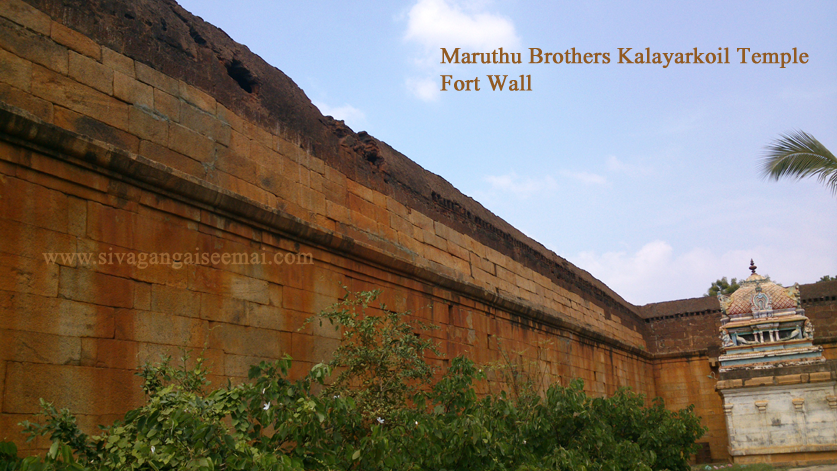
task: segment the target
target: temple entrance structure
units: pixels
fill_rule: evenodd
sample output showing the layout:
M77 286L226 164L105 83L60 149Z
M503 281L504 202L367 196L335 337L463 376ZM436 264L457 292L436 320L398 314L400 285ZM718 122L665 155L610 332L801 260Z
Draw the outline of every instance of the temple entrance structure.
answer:
M785 288L758 274L751 260L751 274L731 296L718 295L722 313L720 330L721 348L718 389L722 396L729 441L729 453L738 463L830 460L837 456L837 383L832 376L836 361L827 361L822 355L822 347L813 345L814 327L802 308L798 286Z

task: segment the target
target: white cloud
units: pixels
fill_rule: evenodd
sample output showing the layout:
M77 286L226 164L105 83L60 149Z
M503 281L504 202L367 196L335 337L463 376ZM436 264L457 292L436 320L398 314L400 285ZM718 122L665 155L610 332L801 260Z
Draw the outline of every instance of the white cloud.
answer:
M365 113L359 109L347 104L337 107L333 107L321 102L314 102L314 104L320 111L323 115L335 117L335 119L342 120L350 127L357 131L358 127L366 126L366 120Z
M622 161L614 155L609 155L606 160L606 168L609 172L616 173L620 173L630 177L642 176L646 176L654 173L652 168Z
M497 176L487 176L483 179L489 183L493 190L504 193L511 194L521 199L525 199L537 194L542 194L557 188L557 183L552 177L546 176L539 178L519 177L513 172L509 174Z
M467 2L452 0L418 0L407 14L407 29L404 36L405 40L420 45L420 52L413 58L414 64L422 71L417 74L419 78L408 78L405 83L413 94L424 101L435 101L439 95L438 75L441 69L441 47L451 52L458 47L471 52L490 52L501 47L508 51L512 51L519 47L521 42L516 32L514 24L510 19L498 14L486 11L484 2ZM434 75L434 79L426 78Z
M607 169L612 172L626 172L630 170L630 166L622 162L615 156L611 155L612 156L608 156L606 163Z
M553 176L548 175L536 177L522 177L512 172L504 175L492 176L491 175L483 177L483 180L488 183L495 194L498 193L508 194L520 199L526 199L535 195L543 196L547 193L553 192L560 186ZM581 171L582 172L561 171L559 175L579 181L585 184L594 184L598 185L607 183L605 177L597 174Z
M606 184L607 181L605 177L597 174L582 171L580 172L565 171L561 171L561 175L574 179L586 184Z
M646 244L634 253L623 251L607 252L600 254L593 252L583 252L571 258L572 262L603 282L626 300L637 305L702 296L713 281L725 276L729 278L746 278L750 273L747 269L750 259L754 259L759 268L758 274L769 275L776 282L787 286L797 282L801 284L817 281L805 278L812 264L819 266L817 273L828 274L832 263L827 253L823 260L812 262L803 250L792 248L761 245L727 250L722 253L701 247L694 247L679 254L672 245L662 240L656 240Z
M495 48L502 47L509 49L516 47L520 44L513 22L509 19L500 15L483 11L481 5L470 5L470 11L466 11L467 5L446 0L419 0L408 13L408 27L404 38L417 42L438 54L438 48L474 48L481 52L489 52Z
M711 282L723 275L717 275L708 273L717 263L707 250L698 248L680 256L675 256L673 247L665 241L656 240L646 244L634 253L628 253L624 251L602 253L588 252L580 253L573 261L580 267L588 271L607 285L626 300L635 304L643 304L668 300L672 293L678 293L671 299L697 297L701 295L703 289L707 288Z
M440 87L438 78L430 77L424 78L408 78L406 82L407 87L413 95L425 102L435 101L439 98L440 92Z

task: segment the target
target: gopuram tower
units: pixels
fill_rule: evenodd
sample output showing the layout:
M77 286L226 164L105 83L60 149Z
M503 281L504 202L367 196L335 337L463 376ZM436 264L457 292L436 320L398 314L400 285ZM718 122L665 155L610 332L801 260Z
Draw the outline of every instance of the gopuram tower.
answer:
M798 286L785 288L756 273L756 267L751 260L751 274L731 296L718 295L722 313L720 336L722 344L717 389L722 396L729 440L729 451L736 463L806 461L828 460L837 457L837 363L823 359L821 346L814 345L814 327L801 305Z

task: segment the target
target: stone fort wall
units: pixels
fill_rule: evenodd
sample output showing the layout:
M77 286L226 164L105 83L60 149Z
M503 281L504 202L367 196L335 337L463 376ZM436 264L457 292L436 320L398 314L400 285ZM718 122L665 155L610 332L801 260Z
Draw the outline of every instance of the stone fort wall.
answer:
M37 412L39 397L75 411L85 427L110 421L143 401L135 368L166 353L178 357L181 347L204 351L216 384L245 378L249 364L289 353L295 358L294 376L327 357L336 345L335 332L304 321L351 290L383 289L382 302L442 327L426 334L437 338L446 357L434 359L440 366L458 353L483 363L500 358L500 348L539 363L553 381L583 378L589 392L603 396L625 385L652 397L660 394L673 409L694 403L710 430L706 440L715 459L725 458L726 440L719 395L714 390L712 358L717 356L717 302L708 298L634 307L597 280L529 238L451 186L380 141L321 114L291 80L221 32L169 1L1 0L0 5L0 439L13 438L24 451L44 448L44 442L23 443L16 424ZM43 253L122 255L192 253L257 254L260 260L301 260L313 263L235 264L212 260L179 268L57 259L49 264ZM823 293L806 297L806 307L833 359L837 284L823 284Z
M481 363L499 359L500 347L539 363L553 381L583 378L589 391L602 396L626 385L654 397L652 359L646 348L646 325L632 306L598 281L530 239L445 182L366 133L356 133L318 111L291 80L221 32L169 1L112 2L3 0L0 4L0 271L0 439L13 438L23 450L44 447L44 442L23 443L16 424L37 412L39 397L75 411L86 427L111 420L143 400L135 368L166 353L177 357L181 347L204 351L216 384L245 378L248 364L289 354L295 358L295 376L327 357L336 345L334 330L304 324L304 320L352 290L383 289L383 303L443 327L427 334L439 339L445 359L465 353ZM312 263L235 265L212 260L180 267L118 263L119 258L185 253L256 254L263 260L291 260L310 253ZM93 254L93 264L75 258L47 260L43 254Z

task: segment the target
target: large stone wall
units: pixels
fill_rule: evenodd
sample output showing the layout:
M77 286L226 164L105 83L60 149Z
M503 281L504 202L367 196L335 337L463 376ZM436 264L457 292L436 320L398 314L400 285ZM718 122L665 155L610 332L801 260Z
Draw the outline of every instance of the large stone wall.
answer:
M15 424L37 412L39 397L75 411L86 428L112 419L143 400L135 368L164 354L178 356L181 346L205 353L216 384L245 378L248 364L290 353L295 359L294 376L327 357L336 345L335 332L304 321L351 290L383 289L382 302L442 327L427 334L439 340L446 360L463 353L482 363L500 358L499 347L536 361L552 380L584 379L589 391L602 396L626 385L654 397L653 359L645 348L646 326L633 307L598 281L536 243L445 182L365 133L358 134L318 112L292 81L216 29L168 1L108 2L6 0L0 3L0 351L0 439L11 438L25 451L44 447L44 442L24 443ZM309 253L311 263L237 264L212 261L181 267L119 263L118 258L184 253L257 254L263 260L293 260ZM43 254L94 254L94 263L59 257L50 263Z
M650 396L661 395L672 409L694 404L710 430L705 440L714 459L726 458L726 436L720 397L714 389L719 309L716 300L705 298L637 307L629 304L603 284L529 238L451 186L380 141L321 114L289 78L216 29L169 1L1 0L0 5L0 440L11 437L26 451L45 447L41 441L24 444L15 424L32 416L41 397L78 412L84 427L110 421L142 400L135 368L164 354L179 355L181 347L204 351L216 384L244 378L249 363L290 354L295 358L294 376L327 357L336 345L335 332L304 321L351 290L383 289L382 302L442 327L430 333L447 356L433 360L440 365L459 353L483 363L498 359L500 347L537 362L553 381L583 378L589 392L603 396L625 385ZM235 264L212 260L194 265L141 267L127 263L83 263L78 259L45 260L43 253L91 254L120 257L194 252L222 254L257 254L263 260L295 260L309 253L311 263ZM828 358L835 358L837 282L803 286L804 303Z

